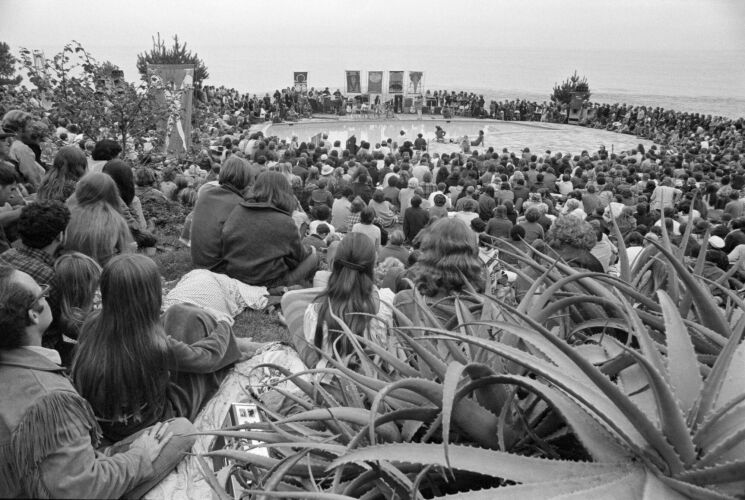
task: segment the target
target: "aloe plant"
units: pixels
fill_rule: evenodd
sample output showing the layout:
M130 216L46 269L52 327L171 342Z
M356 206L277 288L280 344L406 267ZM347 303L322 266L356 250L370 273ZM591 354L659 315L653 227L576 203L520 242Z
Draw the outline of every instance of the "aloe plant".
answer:
M324 353L329 368L305 371L318 376L311 382L285 371L302 394L281 393L301 408L296 414L280 415L264 407L267 422L218 433L258 440L271 449L271 458L238 451L212 452L246 465L257 497L325 498L548 498L553 496L635 498L732 498L745 493L745 386L739 381L745 367L745 318L730 313L745 306L734 293L723 291L734 308L718 308L710 290L719 286L702 280L664 243L649 251L671 275L666 288L649 297L630 284L635 272L624 265L625 280L579 271L542 254L523 263L540 276L516 308L486 296L472 295L467 302L456 298L453 326L440 323L418 295L418 318L398 317L400 326L390 329L407 355L405 361L344 329L353 346L356 371L337 353ZM605 333L625 331L625 343Z

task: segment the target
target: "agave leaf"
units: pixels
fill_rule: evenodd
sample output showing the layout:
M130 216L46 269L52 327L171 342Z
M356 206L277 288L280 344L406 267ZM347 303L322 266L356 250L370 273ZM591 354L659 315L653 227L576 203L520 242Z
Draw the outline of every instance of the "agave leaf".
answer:
M457 388L462 376L465 366L457 362L451 362L448 367L443 384L442 413L442 438L446 463L448 468L451 467L448 454L448 448L453 405Z
M631 454L621 441L617 435L579 404L562 392L555 389L548 385L525 376L515 375L495 375L475 380L463 386L456 396L456 400L482 385L497 383L502 384L510 383L524 388L540 396L547 401L559 412L578 438L586 450L592 455L595 460L602 462L628 462L631 458Z
M546 378L593 411L621 436L632 447L638 446L640 434L663 457L666 463L677 468L682 467L679 457L665 437L660 433L643 413L609 380L599 370L576 353L564 342L550 335L545 338L555 344L571 357L574 364L578 367L592 380L594 387L590 388L577 380L566 375L565 370L559 369L534 357L512 348L482 339L466 338L452 332L444 331L436 333L470 342L480 344L485 348L491 349L505 357L530 369L537 374Z
M622 295L618 298L625 307L625 313L629 321L629 325L639 344L641 352L643 353L646 360L649 361L656 371L663 376L665 380L669 380L669 376L663 359L660 353L660 346L652 340L646 327L639 316L629 302Z
M415 353L432 371L440 380L444 375L447 369L446 363L444 362L440 353L436 353L430 348L428 344L416 342L408 333L427 329L420 327L415 327L401 328L393 328L393 332L398 335L400 339L407 343ZM424 376L424 373L420 373L420 376Z
M620 479L629 480L634 472L613 473L584 477L510 486L503 486L453 494L435 498L439 500L510 500L516 499L525 500L544 500L548 498L556 498L563 494L587 492L598 486ZM630 493L628 481L624 487ZM629 496L629 500L635 497Z
M651 241L665 257L667 262L672 266L673 275L677 275L683 282L687 289L687 293L691 295L701 323L705 326L726 337L730 337L730 329L723 316L721 311L714 301L711 293L702 286L695 277L691 274L683 263L675 258L673 254L655 241ZM678 303L675 297L671 295L673 302Z
M231 500L231 497L226 493L224 488L218 481L211 468L204 459L202 455L197 454L195 456L201 472L205 480L219 500Z
M631 275L629 261L623 236L617 224L616 218L611 215L613 231L615 236L619 259L619 268L621 280L628 283L631 279Z
M357 339L364 344L365 344L366 348L370 350L386 362L400 374L407 377L415 377L420 375L419 372L406 363L404 363L385 349L381 347L374 340L360 337Z
M551 264L536 280L526 279L527 282L533 282L518 306L518 310L524 313L527 313L529 306L532 310L535 301L537 292L541 286L543 286L549 275L555 267Z
M701 469L690 470L684 471L674 477L676 479L698 485L720 485L737 481L742 481L745 476L745 460L739 460Z
M671 259L669 257L665 263L666 273L666 280L668 291L668 293L675 303L679 302L680 298L677 278L675 273L675 269ZM679 249L676 249L672 246L665 222L664 213L660 213L660 223L662 235L662 240L663 244L661 249L663 249L671 254L675 260L682 260L683 256Z
M464 399L454 409L455 422L464 432L478 442L487 447L498 447L496 428L498 421L496 416L470 399ZM442 404L442 386L435 382L419 379L404 379L391 383L379 392L371 406L369 421L372 430L379 405L384 395L391 391L403 388L409 388L418 392L429 399L431 403L438 405ZM374 436L371 435L371 442L374 442Z
M696 453L689 428L686 424L684 415L674 396L672 388L669 383L647 358L633 350L629 350L630 354L635 357L639 365L645 372L649 380L652 391L655 396L660 417L660 424L663 432L669 441L683 460L686 465L692 464L696 459ZM668 464L672 472L680 472L680 466L674 462Z
M264 495L269 497L278 498L303 499L312 500L354 500L356 498L339 494L323 492L293 491L289 491L285 492L281 491L275 491L267 492L259 490L247 490L244 492L253 495Z
M685 482L672 478L664 476L658 476L656 479L682 495L674 498L684 498L700 500L735 500L733 497L722 492ZM645 497L650 499L659 498L659 496L655 496L658 491L649 491L645 490ZM651 476L648 470L647 475Z
M702 422L712 410L716 410L716 405L726 403L726 399L720 397L720 392L725 384L725 380L731 377L730 370L737 351L741 351L742 345L739 345L745 331L745 321L740 321L725 345L713 366L711 372L705 381L700 400L696 409L696 416L694 428ZM728 384L728 388L732 388L732 384Z
M235 450L219 450L205 453L202 456L215 457L222 457L230 459L242 464L252 464L264 469L269 469L276 466L280 462L279 460L248 452L244 452ZM296 465L291 467L289 473L295 476L305 478L309 477L309 469L304 465ZM323 465L312 463L310 467L314 475L323 475L326 469Z
M490 385L485 388L477 389L475 393L477 401L484 407L488 409L495 414L499 414L503 406L510 399L509 390L500 385ZM472 363L466 366L464 370L472 380L494 375L497 371L490 366L480 363ZM482 349L481 352L488 352Z
M301 460L307 456L309 450L303 450L283 460L271 471L265 477L263 489L266 492L272 492L279 485L286 475L290 473L290 470L298 464ZM257 497L257 500L265 498L263 495Z
M691 294L685 294L679 306L680 313L683 318L687 318L693 299ZM694 266L693 273L696 276L700 276L703 271L706 259L706 251L700 251ZM709 237L709 232L708 228L699 246L702 250L707 248ZM690 235L690 229L692 228L692 224L688 224L686 228L686 234ZM685 244L681 241L681 247L685 249L687 246L687 238Z
M664 291L658 290L658 296L666 326L665 330L668 350L667 365L668 379L682 411L687 416L693 407L703 387L703 383L694 348L680 313L670 298Z
M338 407L330 407L306 411L286 417L276 423L280 425L286 423L309 421L320 421L325 422L331 419L334 421L349 422L358 425L366 425L373 414L373 412L360 408ZM396 426L392 424L381 426L377 429L381 434L384 439L392 441L400 441L400 435ZM348 437L351 439L352 435Z
M622 388L623 392L632 400L658 428L660 427L660 418L658 408L654 396L650 390L648 378L640 366L635 361L633 364L619 372L617 376L618 385ZM627 354L628 357L633 360L633 357Z
M632 468L628 464L561 461L521 456L499 451L459 445L451 445L450 461L454 469L497 477L501 477L525 483L532 483L572 477L587 477ZM403 443L373 446L355 450L335 460L329 467L330 469L349 463L385 460L391 462L404 462L418 464L432 464L446 466L443 446L436 444Z
M711 443L740 428L742 421L745 421L745 406L740 406L745 400L745 393L737 398L733 399L710 414L699 427L694 437L694 442L703 449L706 450Z
M734 460L745 457L745 428L741 425L739 429L722 440L712 445L710 450L696 464L697 468L713 465L719 462L725 462Z

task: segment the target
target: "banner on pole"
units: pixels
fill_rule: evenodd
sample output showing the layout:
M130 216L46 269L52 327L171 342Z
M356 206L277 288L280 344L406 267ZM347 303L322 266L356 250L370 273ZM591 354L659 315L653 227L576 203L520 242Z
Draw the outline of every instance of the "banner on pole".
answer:
M382 94L383 90L383 71L368 71L368 87L367 92L371 94Z
M307 82L308 72L294 72L294 87L295 91L299 92L303 92L307 91Z
M409 79L407 92L412 95L422 95L423 79L423 71L409 71Z
M349 94L361 94L360 71L352 71L346 70L346 92Z
M167 116L161 121L161 125L166 127L165 151L168 154L177 154L189 151L191 143L191 123L193 84L195 65L190 65L147 64L150 84L160 89L159 101L167 107Z
M389 71L389 93L394 94L399 94L403 93L403 81L404 71Z

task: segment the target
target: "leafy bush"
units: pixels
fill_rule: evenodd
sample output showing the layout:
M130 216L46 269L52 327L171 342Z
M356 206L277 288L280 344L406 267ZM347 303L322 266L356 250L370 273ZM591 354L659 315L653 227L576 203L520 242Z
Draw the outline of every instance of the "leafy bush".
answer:
M586 77L580 77L575 69L574 73L560 84L555 84L550 99L557 104L569 104L573 96L575 95L579 97L584 101L590 100L591 92Z

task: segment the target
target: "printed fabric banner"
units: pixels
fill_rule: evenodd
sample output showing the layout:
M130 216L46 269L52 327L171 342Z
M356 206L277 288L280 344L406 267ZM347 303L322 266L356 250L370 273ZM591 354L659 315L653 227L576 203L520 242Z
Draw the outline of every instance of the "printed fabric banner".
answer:
M162 121L160 126L165 126L166 131L165 150L166 154L177 154L189 151L191 143L191 124L194 65L180 65L148 64L148 72L151 84L161 89L162 102L167 109L167 116Z
M357 94L361 93L360 71L346 71L346 80L347 88L346 92L349 94Z
M294 72L294 87L295 91L300 92L307 92L307 82L308 72Z
M383 84L382 86L383 78L383 71L368 71L368 87L367 92L371 94L382 94L383 90Z
M408 93L414 95L422 95L422 87L423 71L409 71L409 82Z
M403 81L404 71L389 71L389 93L395 94L399 94L403 93Z

